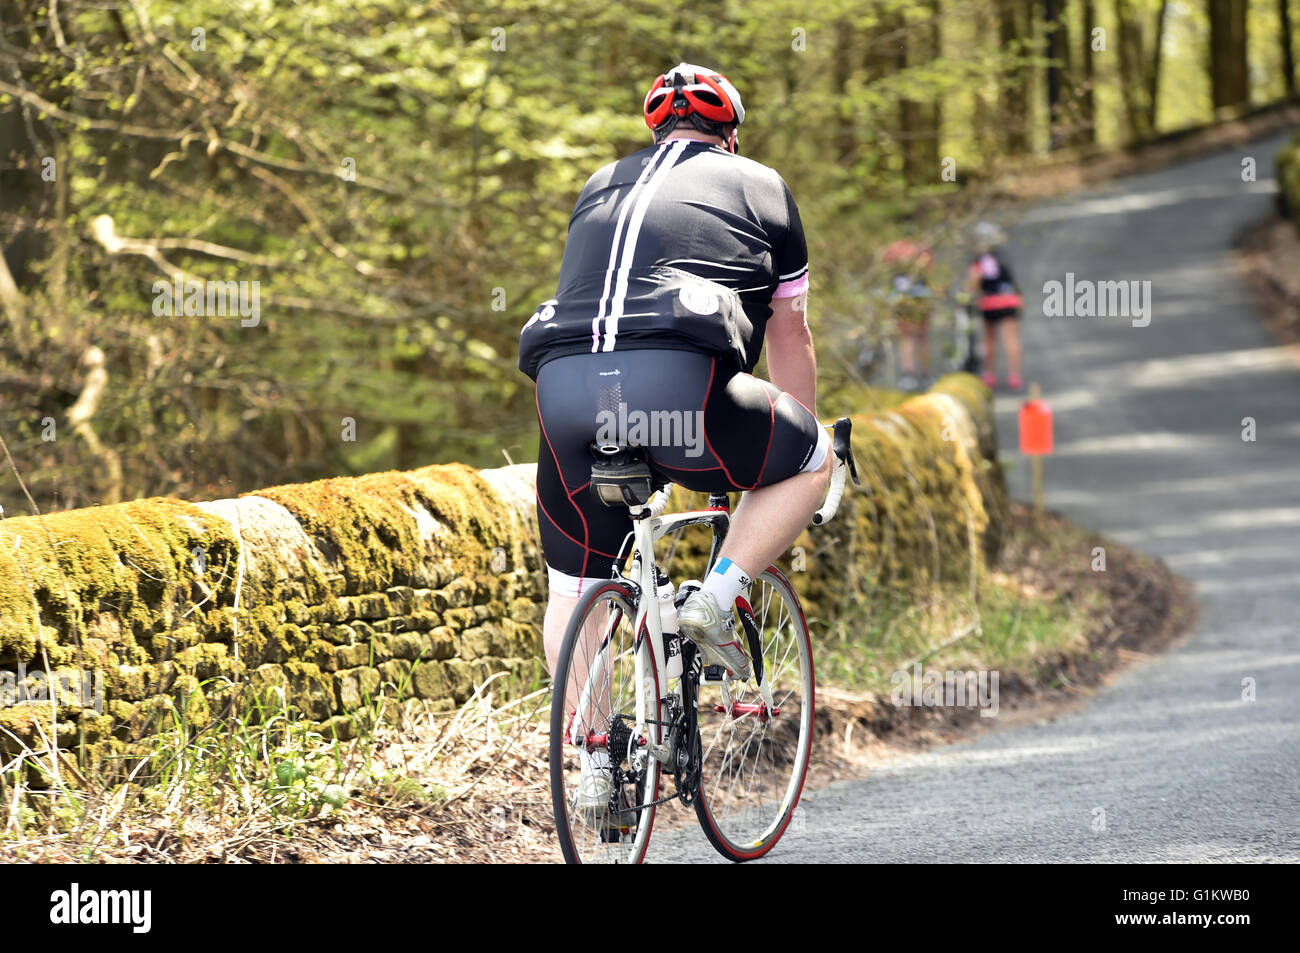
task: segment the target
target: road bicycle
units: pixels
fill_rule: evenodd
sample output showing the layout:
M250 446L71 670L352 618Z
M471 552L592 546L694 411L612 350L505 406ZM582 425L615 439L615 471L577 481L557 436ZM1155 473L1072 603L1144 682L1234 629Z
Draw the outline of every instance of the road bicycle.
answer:
M685 584L678 592L655 558L654 541L694 524L712 529L712 544L706 570L711 569L729 529L731 513L727 493L710 493L706 509L664 515L673 487L637 447L593 444L592 491L607 505L628 506L635 524L620 548L613 576L584 593L566 629L553 685L549 755L553 809L562 852L567 863L638 863L644 861L657 809L675 799L694 808L706 837L722 855L734 861L753 860L769 852L785 832L799 801L811 750L815 698L813 662L807 623L793 586L775 565L760 573L734 603L753 670L749 680L733 679L722 666L705 665L694 644L676 633L676 611L694 588ZM833 424L833 468L827 498L812 519L815 526L829 521L837 510L848 474L859 483L850 444L851 422L846 416ZM588 758L607 758L613 784L607 806L578 805L583 751Z
M952 311L950 345L953 357L946 362L954 369L977 375L982 367L982 361L979 351L978 334L976 324L971 315L970 295L955 289L950 296Z

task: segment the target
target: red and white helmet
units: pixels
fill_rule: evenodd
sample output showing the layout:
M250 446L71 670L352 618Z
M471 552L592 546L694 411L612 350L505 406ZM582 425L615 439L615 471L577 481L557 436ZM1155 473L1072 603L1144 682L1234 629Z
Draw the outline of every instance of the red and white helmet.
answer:
M721 127L731 124L740 125L744 118L744 109L739 93L731 82L717 71L683 62L658 77L652 84L644 99L643 114L647 125L659 139L668 134L683 119L694 116L693 123L704 131L721 134Z

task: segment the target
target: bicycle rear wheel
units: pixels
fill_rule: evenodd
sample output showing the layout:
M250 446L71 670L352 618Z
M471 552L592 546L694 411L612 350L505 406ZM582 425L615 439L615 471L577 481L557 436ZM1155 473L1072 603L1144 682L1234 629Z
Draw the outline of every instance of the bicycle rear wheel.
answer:
M642 806L659 798L660 763L648 754L647 743L660 744L661 699L648 639L638 639L634 630L637 605L628 585L613 579L598 586L581 599L571 619L561 649L553 685L549 758L553 807L562 853L568 863L640 863L645 856L656 808ZM612 790L607 811L578 807L583 746L592 758L609 762ZM642 733L637 732L636 685L639 677L643 684L647 722Z
M702 682L699 691L699 728L702 736L703 764L699 794L694 806L705 835L718 851L734 861L752 860L767 854L784 833L797 806L808 767L814 716L814 676L808 628L795 592L783 574L773 566L753 580L751 606L761 642L765 682L771 687L769 697L753 681L724 684Z

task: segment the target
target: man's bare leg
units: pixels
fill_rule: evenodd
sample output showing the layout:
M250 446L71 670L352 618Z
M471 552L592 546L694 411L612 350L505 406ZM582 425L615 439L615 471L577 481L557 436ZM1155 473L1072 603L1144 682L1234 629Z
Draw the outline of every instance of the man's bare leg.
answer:
M580 597L569 597L550 592L543 624L544 645L548 669L552 676L555 675L558 659L566 629Z
M834 454L828 451L821 467L815 471L799 474L778 483L745 492L734 512L731 526L718 558L729 558L751 579L771 565L785 552L808 524L825 497Z
M919 375L920 371L917 355L918 348L915 334L911 329L904 326L900 333L900 361L902 374L914 376Z

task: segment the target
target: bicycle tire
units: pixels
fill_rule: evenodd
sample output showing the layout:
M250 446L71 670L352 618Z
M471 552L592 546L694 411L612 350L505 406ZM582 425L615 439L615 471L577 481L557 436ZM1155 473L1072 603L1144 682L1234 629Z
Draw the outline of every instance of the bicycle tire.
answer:
M808 768L815 715L815 679L807 624L793 586L774 566L756 577L751 591L753 612L762 639L764 668L772 688L774 714L768 716L732 707L729 714L720 685L700 684L699 719L704 755L700 787L695 806L699 823L709 841L723 856L738 862L756 859L770 851L784 834L797 807ZM739 705L763 705L755 684L731 682L731 701Z
M613 579L597 586L581 598L566 629L553 682L549 755L552 801L557 834L566 863L638 863L644 860L657 807L643 808L614 827L592 822L575 804L581 774L579 749L570 736L585 727L572 723L583 686L599 652L605 652L598 683L610 689L608 710L586 719L586 738L606 739L593 741L589 751L605 750L613 764L616 756L609 745L617 715L635 725L635 653L642 653L649 700L647 718L662 722L663 703L647 639L635 637L636 600L628 584ZM642 804L658 800L661 774L659 762L647 755L640 781L620 783L614 793L626 804ZM652 743L660 742L662 728L652 723L646 727ZM597 614L603 604L616 609L603 618ZM622 775L626 758L618 758L618 773ZM590 643L601 642L593 651Z

